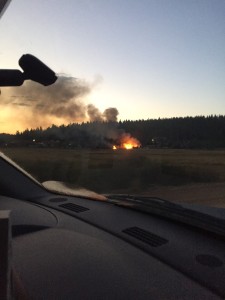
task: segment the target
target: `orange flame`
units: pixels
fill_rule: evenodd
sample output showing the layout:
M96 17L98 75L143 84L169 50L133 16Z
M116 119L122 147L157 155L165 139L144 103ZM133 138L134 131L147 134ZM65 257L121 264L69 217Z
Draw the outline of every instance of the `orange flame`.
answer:
M135 146L131 143L123 143L122 146L123 148L129 150L129 149L133 149L134 147Z
M141 145L139 141L135 138L134 138L129 135L124 136L121 140L121 141L119 145L113 145L112 149L114 150L121 149L125 149L129 150L135 148L139 148Z

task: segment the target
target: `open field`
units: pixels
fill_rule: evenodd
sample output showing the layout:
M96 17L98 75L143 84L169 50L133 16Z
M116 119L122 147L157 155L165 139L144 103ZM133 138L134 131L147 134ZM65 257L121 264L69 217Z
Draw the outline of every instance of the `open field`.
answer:
M7 155L23 167L41 182L49 180L53 180L71 183L78 187L83 187L101 193L126 193L145 194L162 197L166 199L179 201L181 199L188 202L214 204L218 202L220 206L225 204L225 151L186 150L158 149L110 150L84 150L62 149L16 148L5 148L0 150Z

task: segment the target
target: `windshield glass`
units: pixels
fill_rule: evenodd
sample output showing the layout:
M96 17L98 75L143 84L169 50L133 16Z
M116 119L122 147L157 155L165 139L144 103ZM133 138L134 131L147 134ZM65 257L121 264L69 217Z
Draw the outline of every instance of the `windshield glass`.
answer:
M33 1L21 0L11 2L0 21L1 51L1 69L21 69L18 65L18 61L23 54L29 53L36 56L57 73L58 78L55 83L47 87L28 79L20 87L1 87L0 104L0 151L6 154L41 182L52 181L60 181L73 188L82 188L105 194L130 194L154 196L177 202L196 203L214 206L225 206L225 20L225 2L221 0L189 1L142 0L138 1L79 1L59 1Z

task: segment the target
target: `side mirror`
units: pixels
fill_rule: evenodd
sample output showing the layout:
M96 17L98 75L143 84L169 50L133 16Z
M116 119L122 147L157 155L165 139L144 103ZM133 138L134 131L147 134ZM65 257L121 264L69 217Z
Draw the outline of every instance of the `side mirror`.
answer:
M24 54L19 60L19 64L22 69L23 69L24 73L19 70L10 69L12 70L4 69L0 70L0 86L19 86L23 84L24 80L32 80L37 82L45 86L47 86L53 84L57 79L57 77L53 71L38 59L34 56L30 54Z

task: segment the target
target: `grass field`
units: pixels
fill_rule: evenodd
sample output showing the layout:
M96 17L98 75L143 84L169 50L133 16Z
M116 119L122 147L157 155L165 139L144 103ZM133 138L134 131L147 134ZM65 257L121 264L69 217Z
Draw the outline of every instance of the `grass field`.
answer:
M169 195L168 190L173 191L174 197L181 194L182 190L189 194L192 199L196 191L192 187L201 187L203 193L211 186L218 186L223 189L225 194L225 151L220 151L157 149L111 150L83 150L61 149L14 148L6 148L0 150L22 166L36 178L41 182L49 180L53 180L72 183L78 187L82 187L93 190L100 193L120 193L153 194L159 197L165 190L165 195ZM188 190L191 186L192 190Z

